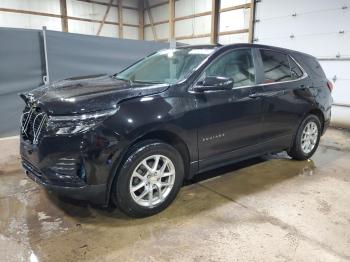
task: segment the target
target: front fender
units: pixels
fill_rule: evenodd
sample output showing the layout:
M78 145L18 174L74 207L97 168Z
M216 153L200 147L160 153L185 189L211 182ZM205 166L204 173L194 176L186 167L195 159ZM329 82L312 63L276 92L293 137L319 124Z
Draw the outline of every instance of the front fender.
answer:
M181 96L168 96L161 93L156 95L141 97L125 101L119 104L120 108L117 114L107 120L103 125L120 136L119 149L114 158L113 167L109 176L107 185L108 187L108 196L109 196L114 179L118 172L118 168L122 163L126 156L130 147L140 140L148 134L158 132L166 132L171 133L180 138L187 145L190 161L198 161L197 142L197 132L195 119L193 115L195 105L193 99Z

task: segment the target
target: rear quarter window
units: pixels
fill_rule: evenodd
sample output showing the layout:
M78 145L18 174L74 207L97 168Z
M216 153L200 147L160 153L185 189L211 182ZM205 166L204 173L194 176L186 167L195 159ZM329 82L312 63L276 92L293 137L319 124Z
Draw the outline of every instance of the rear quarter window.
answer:
M304 73L303 72L301 68L299 66L294 60L294 59L289 56L289 58L288 56L290 66L291 74L291 78L293 79L297 79L302 77Z
M326 76L320 64L317 60L316 58L307 55L299 54L293 54L293 57L295 57L297 61L303 68L306 71L310 78L317 80L322 80L326 79Z

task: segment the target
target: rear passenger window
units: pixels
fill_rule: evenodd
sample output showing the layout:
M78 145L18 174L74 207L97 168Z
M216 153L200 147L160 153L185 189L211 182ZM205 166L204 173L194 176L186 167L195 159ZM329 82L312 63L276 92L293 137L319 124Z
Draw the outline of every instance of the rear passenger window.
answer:
M291 57L287 57L289 58L290 67L291 71L291 75L292 79L297 79L303 76L303 71L301 69Z
M263 64L263 68L265 77L265 83L271 83L278 82L287 81L292 79L291 74L289 63L288 56L282 53L268 50L260 50Z

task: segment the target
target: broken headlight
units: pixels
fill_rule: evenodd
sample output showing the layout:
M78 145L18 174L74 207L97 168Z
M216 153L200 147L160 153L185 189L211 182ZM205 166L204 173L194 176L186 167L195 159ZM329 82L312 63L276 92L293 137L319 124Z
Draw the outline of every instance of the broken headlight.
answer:
M105 110L96 112L83 114L79 115L65 116L49 116L47 126L47 131L54 134L59 135L65 135L81 133L86 131L101 123L110 116L114 114L118 111L118 107L113 109Z

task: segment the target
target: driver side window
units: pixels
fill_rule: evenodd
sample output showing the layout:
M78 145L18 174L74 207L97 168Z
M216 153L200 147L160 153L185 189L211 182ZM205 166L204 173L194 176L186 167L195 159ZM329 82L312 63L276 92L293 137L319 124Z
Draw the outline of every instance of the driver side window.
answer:
M234 83L234 87L247 86L255 84L255 72L253 60L252 55L250 49L240 49L227 52L223 54L217 58L205 69L201 78L202 80L206 77L224 77L233 79Z

